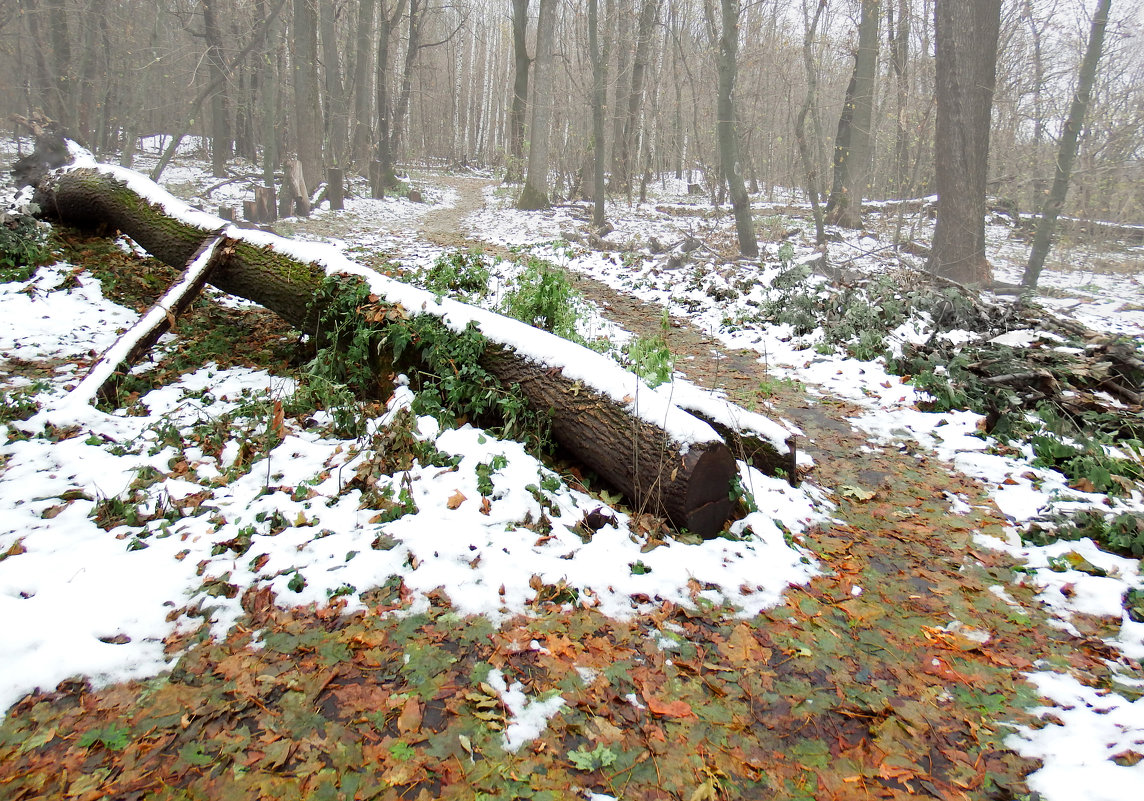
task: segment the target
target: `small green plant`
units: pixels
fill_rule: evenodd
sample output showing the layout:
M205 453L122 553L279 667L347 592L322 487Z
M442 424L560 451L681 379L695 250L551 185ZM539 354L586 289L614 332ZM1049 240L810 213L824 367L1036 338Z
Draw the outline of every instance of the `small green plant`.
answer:
M492 457L489 462L482 462L477 464L475 470L477 477L477 488L479 493L483 496L492 496L494 489L492 478L493 474L507 466L507 459L503 454L499 454Z
M642 378L652 387L658 386L671 380L674 369L673 358L666 341L667 332L670 326L670 318L665 308L661 321L661 333L647 337L636 337L628 343L625 352L634 372Z
M9 202L6 208L0 209L0 282L26 281L34 274L37 267L47 261L51 254L47 227L32 216L39 211L38 206L21 196Z
M440 295L456 294L466 298L482 297L488 293L491 274L481 252L470 250L457 250L438 257L432 266L419 276L421 285L430 291Z
M0 389L0 423L6 423L16 420L26 420L37 412L40 406L35 397L49 388L48 384L42 381L38 381L30 385L14 388Z
M579 342L580 338L577 332L579 294L559 267L536 257L529 257L524 270L516 280L513 288L507 293L502 302L502 310L507 315L567 339Z
M629 564L631 575L645 575L652 572L652 568L641 560L636 560L638 561Z
M307 585L307 582L303 575L299 572L295 571L287 585L290 590L296 593L301 593Z
M615 764L617 756L610 748L601 744L597 744L596 748L590 752L583 746L567 753L569 759L579 771L589 772Z
M732 480L729 495L730 499L735 506L741 506L748 513L753 513L758 511L758 507L753 495L743 484L740 476L735 476Z
M129 743L129 729L113 724L103 727L90 730L83 734L78 741L79 747L88 748L98 743L110 750L116 751L123 750Z

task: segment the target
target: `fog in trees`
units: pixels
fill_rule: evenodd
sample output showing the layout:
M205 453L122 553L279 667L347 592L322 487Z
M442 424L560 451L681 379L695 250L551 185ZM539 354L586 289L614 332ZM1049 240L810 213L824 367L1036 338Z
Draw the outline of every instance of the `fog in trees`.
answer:
M971 268L948 249L968 232L974 254L981 252L976 220L982 191L1025 213L1038 213L1050 198L1064 138L1077 137L1066 193L1052 206L1055 214L1133 223L1144 219L1144 160L1144 17L1139 0L1113 4L1099 71L1092 75L1083 125L1067 126L1096 5L1082 0L993 0L986 4L933 0L831 0L820 2L679 0L229 0L22 0L0 21L0 59L7 79L0 87L4 118L41 111L98 154L130 163L139 136L194 137L222 179L235 157L259 164L267 182L281 180L293 159L308 190L335 167L371 176L377 196L396 188L396 176L411 165L491 168L532 206L600 196L596 172L602 166L608 199L633 203L650 182L679 178L734 212L740 180L754 203L786 197L808 203L817 185L833 186L826 222L860 227L863 202L943 194L932 269L963 280L987 280L987 261L974 255ZM987 110L977 98L973 136L947 114L971 69L997 75ZM977 48L969 60L942 60L964 14L996 21L996 47ZM758 229L747 203L739 202L740 240ZM971 209L959 213L957 181L973 182ZM733 104L733 134L723 126L726 103ZM733 77L725 56L735 54Z

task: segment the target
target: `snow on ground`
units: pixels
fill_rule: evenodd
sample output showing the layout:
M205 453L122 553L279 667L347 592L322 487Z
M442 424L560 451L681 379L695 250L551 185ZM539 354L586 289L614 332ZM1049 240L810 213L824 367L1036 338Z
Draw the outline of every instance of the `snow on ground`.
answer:
M74 374L51 379L34 398L45 410L27 423L4 426L0 478L0 615L6 622L0 680L0 708L7 708L25 693L80 673L101 684L147 676L168 667L163 642L174 633L206 622L221 637L241 614L241 598L248 588L271 587L282 604L303 605L344 597L350 609L363 607L362 594L399 576L414 609L427 608L429 594L444 593L459 611L499 620L528 611L538 594L532 583L567 586L584 603L615 617L629 617L668 601L688 605L730 604L748 616L781 602L785 586L806 581L816 572L813 561L786 539L821 518L831 505L810 485L797 489L743 465L742 476L759 510L733 525L728 537L695 544L674 541L654 547L628 533L628 517L567 484L522 448L470 426L442 431L433 417L412 418L409 389L398 388L384 417L371 423L371 435L354 441L324 436L317 429L286 419L275 425L275 412L294 390L292 383L259 371L205 367L141 398L144 415L109 414L64 402ZM28 282L3 285L11 310L0 322L0 343L38 359L92 357L137 317L102 298L97 281L58 264ZM404 426L424 447L410 469L380 476L370 465L384 457L386 431ZM445 313L462 314L456 303L401 288L407 308L439 304ZM578 523L602 506L616 521L590 536ZM170 211L215 228L216 219L156 194ZM618 370L612 361L565 354L564 359L589 358L585 382ZM329 248L295 243L293 250L350 268ZM645 386L641 403L648 411L665 402ZM708 435L680 425L673 428L687 437ZM557 346L534 333L529 346ZM632 391L619 371L615 392ZM401 289L381 280L381 291Z
M265 374L204 369L146 397L148 416L127 418L90 411L79 435L55 444L37 436L2 445L0 552L19 552L0 563L0 613L11 622L12 658L0 668L0 707L5 708L23 693L79 672L105 683L162 670L162 638L199 620L173 611L197 608L219 634L237 617L244 588L271 585L282 603L309 603L344 594L352 608L363 591L400 575L417 606L440 587L460 611L500 618L526 610L532 576L577 588L580 600L619 617L637 614L646 600L736 604L746 615L780 602L783 586L807 580L814 568L783 541L829 508L815 489L800 490L744 470L760 510L733 529L740 539L660 546L646 553L628 536L625 515L584 543L572 528L602 502L575 491L513 444L471 428L441 432L430 417L408 422L449 467L420 464L380 483L410 513L383 522L375 509L360 509L361 491L348 485L371 454L368 442L337 441L292 426L269 454L240 467L236 445L214 456L194 447L175 452L163 434L184 436L237 408L256 410L286 396L292 388ZM649 253L652 238L669 247L691 235L710 242L733 233L729 214L711 215L706 200L689 196L683 182L652 186L652 203L610 202L611 242L632 244L636 254L590 252L559 240L588 220L584 206L564 206L548 212L515 212L506 193L486 189L486 208L464 220L463 230L492 244L526 249L684 317L733 348L753 349L775 378L793 377L824 398L841 397L864 409L850 423L869 434L874 450L912 442L986 485L1015 528L1051 510L1110 507L1108 498L1071 489L1061 474L1031 465L1032 451L995 453L971 412L932 414L915 408L924 396L885 371L885 364L819 353L820 333L798 338L786 327L742 323L787 265L814 262L808 224L777 215L759 263L726 263L704 248L679 267ZM1009 745L1046 765L1029 782L1049 800L1138 797L1142 767L1112 761L1123 752L1144 751L1144 703L1082 685L1071 677L1043 670L1029 677L1053 706L1038 711L1050 722L1043 729L1019 729ZM103 300L93 279L84 275L78 288L62 289L70 270L56 265L26 285L2 285L8 317L0 322L0 349L27 358L74 358L107 347L111 331L131 324L133 315ZM1119 606L1126 589L1144 586L1139 561L1112 557L1086 541L1022 547L1014 528L1009 541L981 538L1025 561L1042 600L1066 630L1076 613L1121 618L1121 635L1110 642L1127 658L1144 659L1144 624L1133 623ZM1056 251L1042 278L1043 303L1101 331L1144 336L1144 284L1137 274L1144 251L1124 250L1118 270L1099 252L1070 263L1070 251ZM427 205L353 198L341 216L317 210L317 222L344 226L331 240L345 257L382 250L414 267L426 267L442 252L412 236ZM127 497L132 481L142 510L175 509L189 498L210 514L176 514L103 532L90 516L98 503ZM869 273L899 267L880 239L840 231L843 240L831 244L831 262ZM998 279L1017 283L1026 245L995 219L987 230ZM217 183L196 160L185 160L165 174L164 185L192 193ZM488 513L481 514L477 465L487 472L498 455ZM927 335L923 318L893 333L905 343ZM409 399L399 391L382 426L395 425ZM551 534L539 536L521 526L544 515L552 521ZM252 411L236 421L252 436L265 421ZM210 203L240 201L230 185L216 189ZM67 336L51 324L59 304L67 304ZM924 239L932 222L904 219L912 235ZM1115 500L1114 511L1144 509L1144 498ZM426 186L429 201L446 206L457 198ZM719 588L696 597L687 585L692 578ZM1078 556L1099 570L1085 573L1066 563ZM511 282L514 266L495 269L498 281ZM287 221L302 237L331 239ZM59 397L65 370L44 394ZM251 541L241 556L224 543ZM880 224L896 224L888 207ZM600 324L607 337L625 336Z
M610 202L607 216L616 229L607 241L626 244L629 254L578 251L571 256L563 243L549 244L553 232L586 218L566 208L549 214L511 210L502 197L488 193L487 201L499 207L472 220L471 233L493 243L525 247L647 302L656 303L722 340L727 347L754 350L773 375L800 380L812 394L849 400L865 409L850 424L869 434L873 448L897 447L910 442L950 463L951 467L982 482L1015 527L1055 512L1097 509L1105 513L1144 512L1144 498L1138 492L1121 499L1073 490L1060 472L1034 466L1030 446L1015 455L995 452L993 441L979 433L982 417L970 412L928 413L916 407L926 396L887 371L881 360L867 361L816 352L819 334L795 338L787 325L739 324L766 295L768 286L785 270L779 242L760 243L765 256L757 263L724 263L706 252L677 268L645 248L652 236L669 247L686 236L729 237L732 224L729 213L716 218L666 215L664 203L629 207L626 203ZM1046 767L1031 776L1030 785L1050 801L1138 798L1144 778L1144 761L1132 767L1109 761L1121 751L1144 754L1144 703L1083 686L1070 676L1041 670L1029 677L1055 706L1039 711L1055 722L1040 730L1022 729L1009 743L1027 757L1044 759ZM1072 615L1088 614L1120 621L1120 634L1108 642L1127 659L1144 660L1144 625L1131 621L1121 604L1127 590L1144 587L1140 561L1108 555L1087 540L1036 547L1022 547L1014 527L1009 543L981 536L981 544L1001 549L1026 562L1042 602L1062 629L1074 631ZM1083 253L1078 264L1076 250L1055 250L1042 276L1039 302L1098 331L1138 338L1144 335L1144 248L1127 248L1119 255ZM831 244L830 263L874 275L892 268L883 239L836 229L841 241ZM997 219L987 227L996 280L1019 284L1028 246ZM809 225L788 222L780 235L793 245L787 264L814 263ZM903 343L925 341L928 321L917 318L890 335ZM925 239L932 233L932 221L910 221L912 235ZM1063 568L1079 555L1104 575ZM902 257L913 268L922 267L920 260ZM666 197L665 203L686 201L683 197ZM1089 700L1104 692L1100 704Z

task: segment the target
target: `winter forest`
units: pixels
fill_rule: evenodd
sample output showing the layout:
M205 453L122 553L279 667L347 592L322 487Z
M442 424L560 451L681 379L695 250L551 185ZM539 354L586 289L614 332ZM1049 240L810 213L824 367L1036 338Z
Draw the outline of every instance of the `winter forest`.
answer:
M5 799L512 799L614 801L814 800L1139 801L1144 786L1144 0L0 0L0 793Z

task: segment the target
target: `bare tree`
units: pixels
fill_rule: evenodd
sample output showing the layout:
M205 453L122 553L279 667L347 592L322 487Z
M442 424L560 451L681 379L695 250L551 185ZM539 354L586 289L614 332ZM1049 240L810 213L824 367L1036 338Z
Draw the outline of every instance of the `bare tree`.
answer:
M529 78L532 61L528 54L527 43L527 35L529 0L512 0L513 58L514 67L513 94L509 120L509 148L506 169L505 182L516 183L523 179L525 120L529 87Z
M962 283L988 283L993 277L986 257L984 223L992 101L996 75L997 42L1000 24L1000 0L937 0L935 7L937 120L935 138L936 187L939 195L935 233L928 267L934 273Z
M827 0L818 0L813 15L809 13L804 0L803 7L804 20L806 25L803 46L803 61L807 84L804 102L796 119L796 138L806 180L806 188L811 204L816 231L816 244L821 248L825 247L826 241L823 210L821 209L818 173L806 134L806 120L817 100L818 79L813 59L813 45L823 13L826 8Z
M537 37L531 132L527 174L523 190L517 202L517 209L537 209L549 206L547 185L549 170L549 122L553 101L551 89L553 82L552 74L553 42L557 0L539 0L539 15Z
M599 42L599 23L598 0L588 0L589 55L592 66L593 78L593 96L592 105L593 125L592 130L593 166L593 224L598 227L605 225L605 194L604 107L606 99L607 67L609 51L607 40L601 50Z
M368 161L371 139L371 88L370 73L373 60L373 45L376 10L375 0L359 0L356 28L356 40L353 84L354 92L354 109L352 119L352 161L360 171Z
M875 80L879 48L878 30L880 15L880 0L862 0L852 93L848 93L845 110L840 117L838 142L836 148L834 189L828 202L827 213L828 222L852 228L861 228L861 205L868 188Z
M217 177L225 177L227 164L233 155L233 141L230 123L228 97L222 36L217 10L218 0L201 0L204 29L203 33L207 46L207 60L211 82L219 85L210 98L211 122L211 150L213 175Z
M720 22L716 21L712 0L704 0L704 10L711 39L716 46L715 57L718 79L717 122L717 137L724 177L727 182L735 218L740 251L743 256L750 258L758 256L758 246L751 213L749 196L740 170L738 133L736 123L734 91L738 68L738 46L740 6L739 0L721 0Z
M311 191L320 181L322 162L322 135L320 99L317 69L318 59L318 18L315 0L294 0L293 8L292 37L294 45L293 72L294 112L294 134L297 154L301 165L306 188Z
M1087 48L1079 71L1077 87L1061 137L1059 153L1056 162L1053 186L1041 212L1030 256L1021 284L1027 289L1035 288L1051 245L1055 224L1066 197L1073 165L1077 151L1079 134L1085 118L1097 72L1109 16L1111 0L1099 0L1093 17Z

